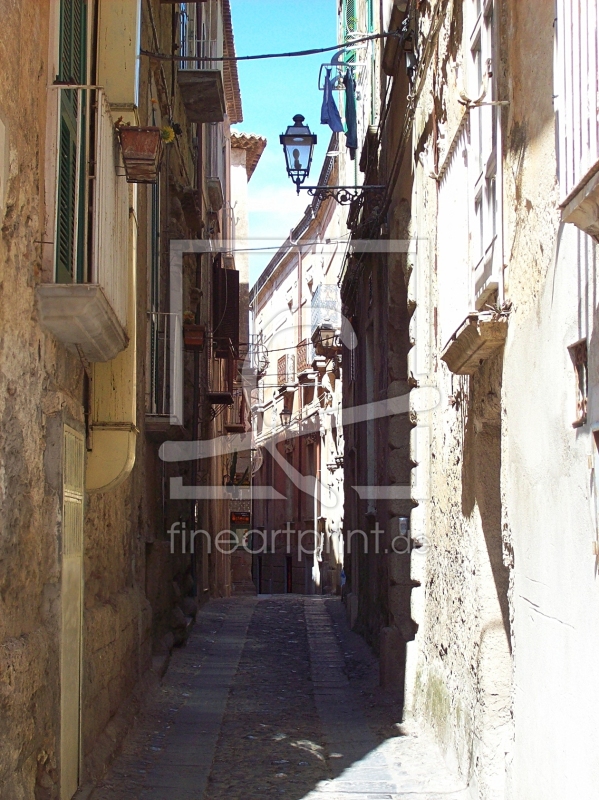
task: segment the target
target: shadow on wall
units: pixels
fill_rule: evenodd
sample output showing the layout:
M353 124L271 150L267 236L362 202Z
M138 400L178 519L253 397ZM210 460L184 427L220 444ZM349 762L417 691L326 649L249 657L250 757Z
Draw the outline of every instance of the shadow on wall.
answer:
M486 547L507 640L511 653L511 642L508 601L509 571L503 560L501 517L501 400L503 357L502 352L485 363L477 374L471 378L466 420L462 469L462 514L469 518L477 505L479 510Z

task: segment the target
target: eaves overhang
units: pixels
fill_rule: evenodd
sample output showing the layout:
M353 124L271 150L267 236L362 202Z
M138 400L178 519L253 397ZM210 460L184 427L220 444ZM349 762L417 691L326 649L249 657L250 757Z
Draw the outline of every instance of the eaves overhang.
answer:
M237 65L236 60L225 60L223 66L223 77L225 97L228 117L231 124L237 124L243 122L243 112ZM225 58L234 58L236 54L235 47L230 0L223 0L223 21L224 45L223 50Z

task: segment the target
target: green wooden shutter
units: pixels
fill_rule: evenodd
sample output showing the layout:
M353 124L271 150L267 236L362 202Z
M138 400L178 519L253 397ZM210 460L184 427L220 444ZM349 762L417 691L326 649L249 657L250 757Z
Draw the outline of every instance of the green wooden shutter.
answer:
M72 274L74 243L75 204L76 172L76 131L70 123L69 115L61 109L59 177L58 190L57 225L57 245L56 252L57 256L56 279L57 283L67 283L72 282Z
M59 80L74 83L84 83L86 76L85 52L86 48L86 0L61 0L60 31L60 51L59 55L60 69Z
M358 17L357 0L344 0L343 15L343 34L344 42L348 41L351 34L355 34L359 30L358 21ZM356 51L352 49L347 49L345 56L345 63L356 63Z
M374 30L374 0L367 0L367 29L368 33L372 33Z
M354 33L358 31L358 22L357 15L356 0L346 0L345 19L346 33Z
M76 208L77 154L77 139L78 125L82 142L85 128L85 116L78 113L78 93L74 90L60 90L60 133L56 244L56 282L61 283L73 282L73 265L76 248L77 280L83 280L83 259L85 192L85 149L80 147L80 177L79 208ZM86 3L82 0L61 0L59 70L58 80L70 83L86 83ZM82 222L78 229L78 242L74 243L76 215Z

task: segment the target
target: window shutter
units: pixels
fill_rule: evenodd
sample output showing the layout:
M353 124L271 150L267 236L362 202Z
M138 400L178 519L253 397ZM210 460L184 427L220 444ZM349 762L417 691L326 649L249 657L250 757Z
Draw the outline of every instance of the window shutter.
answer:
M57 260L56 279L58 283L67 283L72 282L73 248L75 213L76 157L76 139L67 115L63 113L61 117L60 136L60 153L57 218Z
M77 170L77 128L84 125L84 121L78 113L78 93L74 90L62 90L60 102L60 131L56 247L56 282L69 283L73 281L74 244L76 212L80 212L83 221L85 169L80 169L80 196L79 209L75 209ZM76 83L85 83L86 77L85 49L86 29L86 6L83 0L61 0L60 51L60 71L59 80ZM83 236L83 226L80 226L77 247L77 279L82 280ZM82 168L85 162L84 151L81 147L80 157Z
M60 29L60 49L59 58L61 71L59 77L61 81L73 83L85 83L86 17L86 3L82 0L61 0Z
M359 29L358 20L358 12L356 0L345 0L345 5L343 17L343 37L345 42L350 41L351 35L357 33ZM352 49L347 49L344 57L345 63L354 63L357 59L356 51Z
M216 260L213 266L213 285L212 289L215 356L222 358L231 354L231 346L236 359L239 354L239 273L235 270L221 268Z

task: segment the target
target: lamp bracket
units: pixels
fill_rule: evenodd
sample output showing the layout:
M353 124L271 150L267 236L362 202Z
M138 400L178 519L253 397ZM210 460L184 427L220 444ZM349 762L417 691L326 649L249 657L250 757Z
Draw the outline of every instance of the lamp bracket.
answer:
M386 185L363 185L361 186L298 186L298 194L300 188L306 190L309 195L317 198L322 201L331 198L335 200L339 205L349 205L357 198L366 192L382 196L386 188Z

